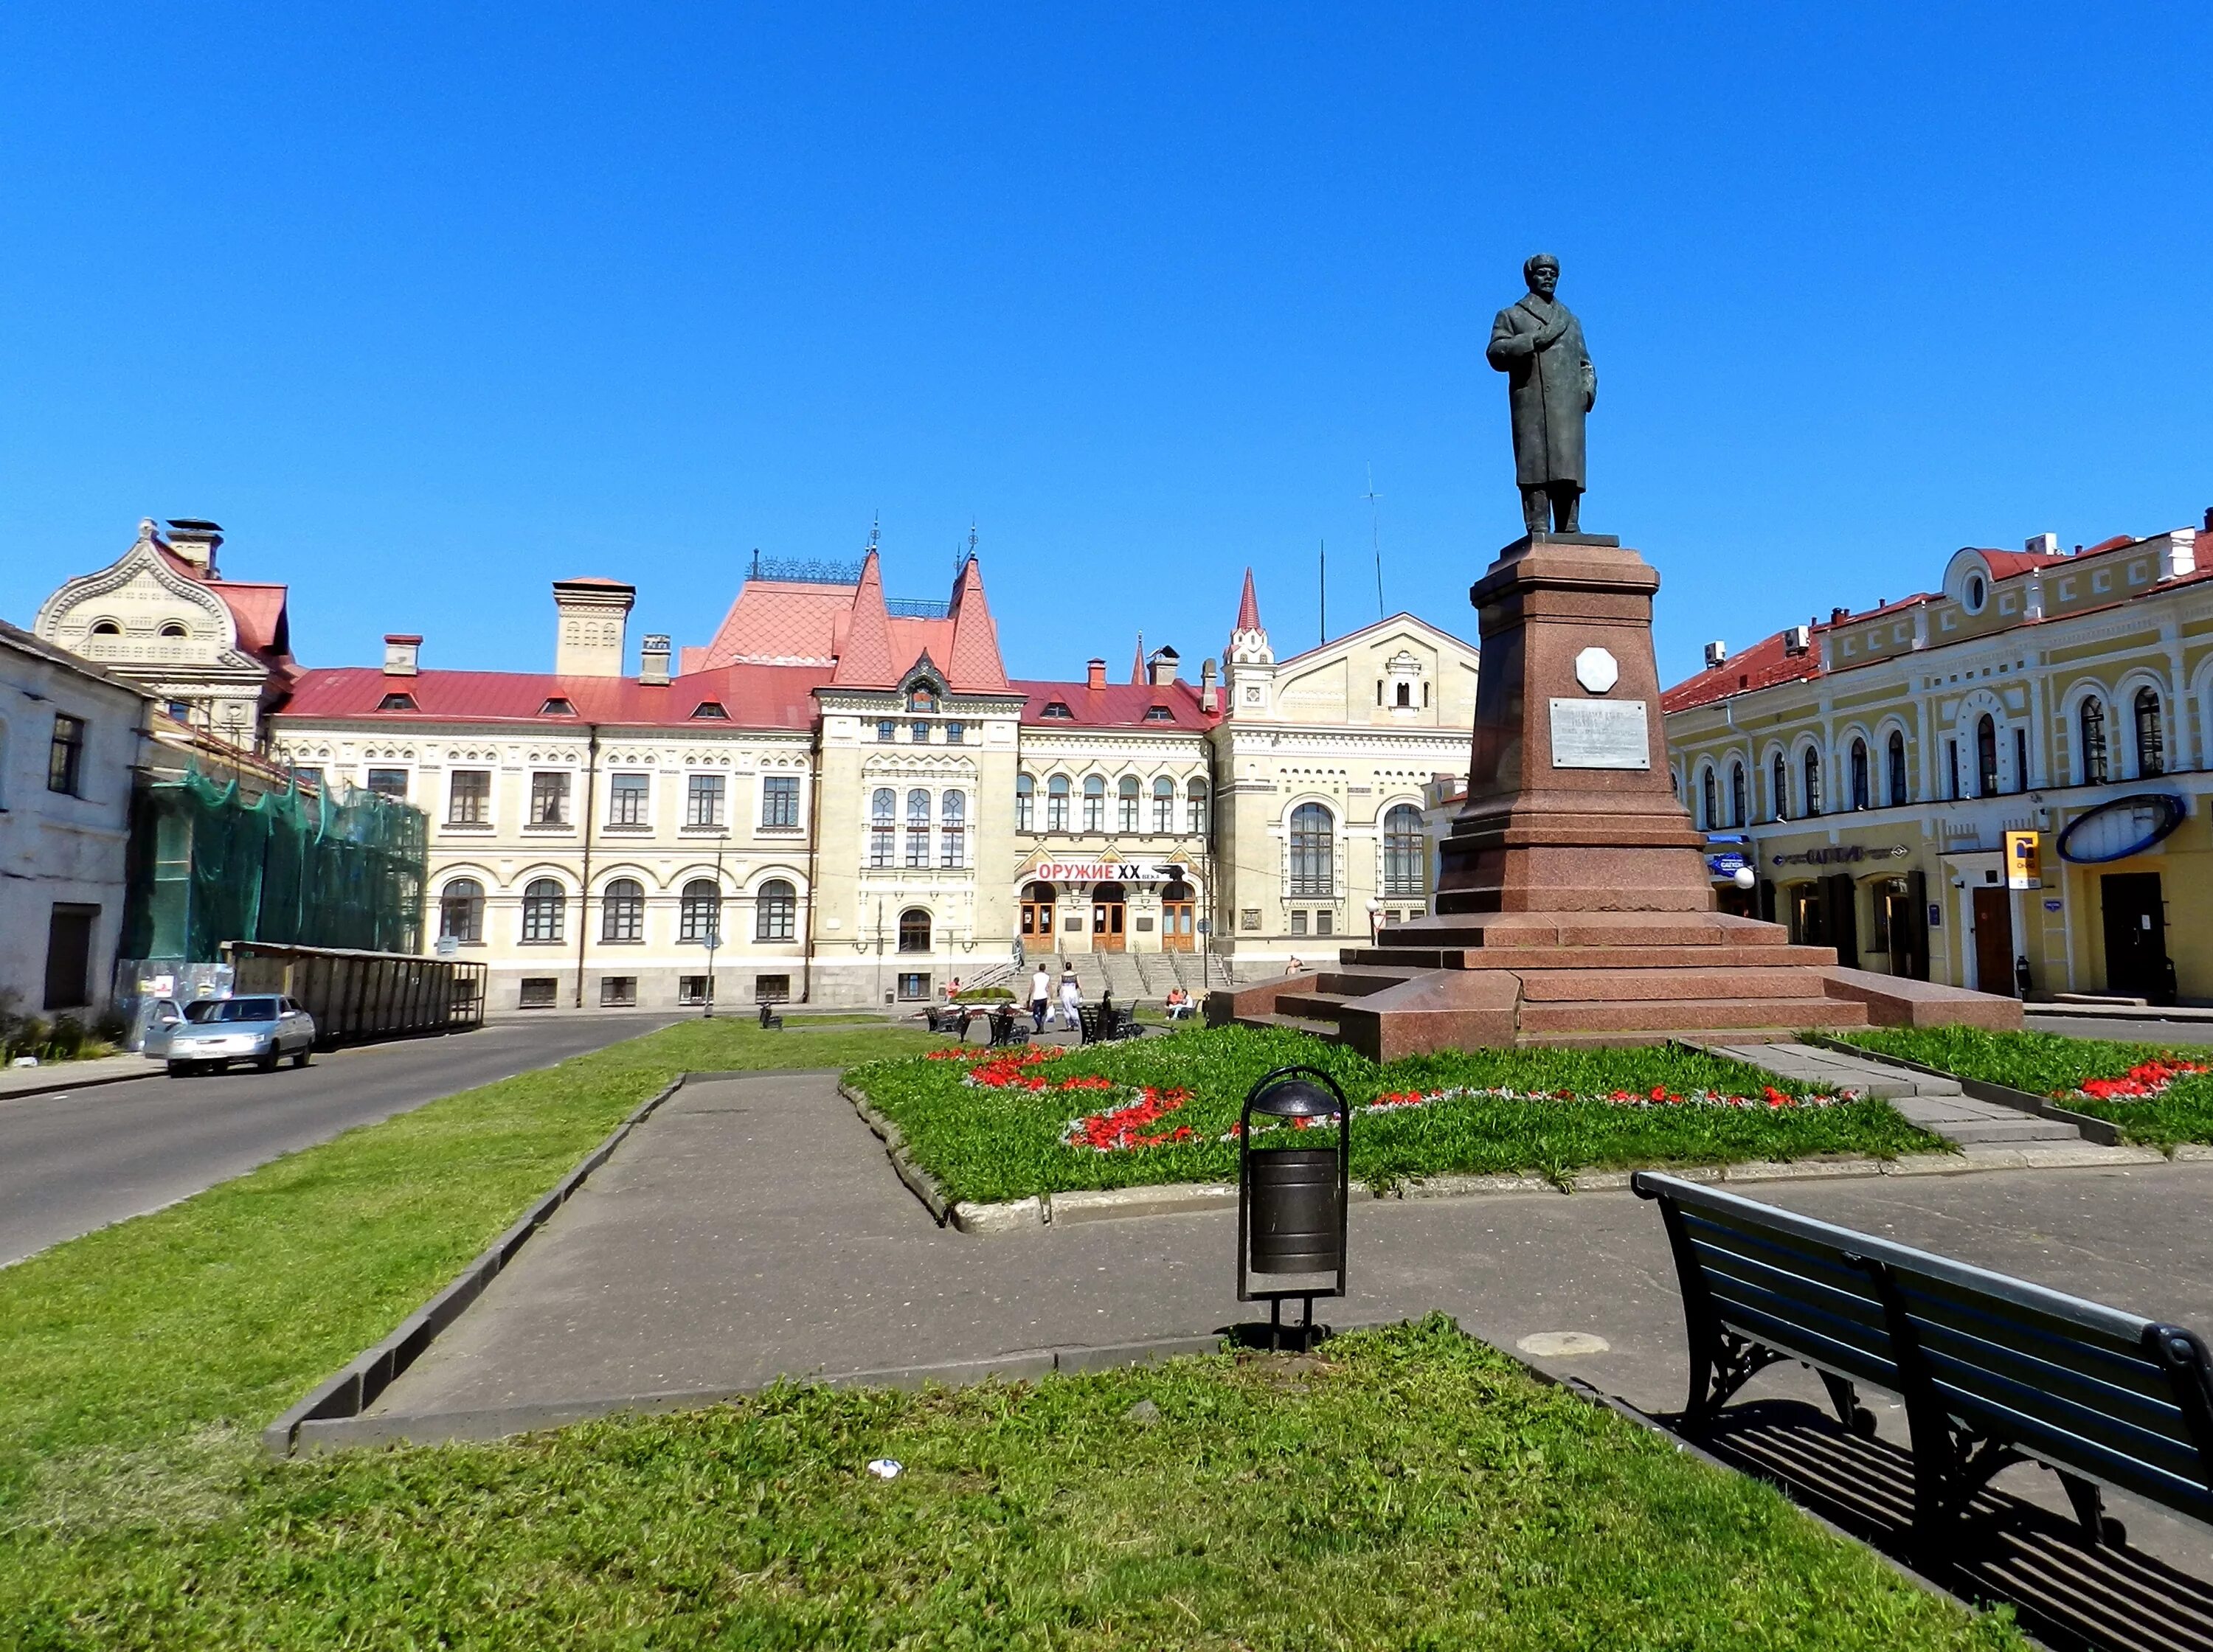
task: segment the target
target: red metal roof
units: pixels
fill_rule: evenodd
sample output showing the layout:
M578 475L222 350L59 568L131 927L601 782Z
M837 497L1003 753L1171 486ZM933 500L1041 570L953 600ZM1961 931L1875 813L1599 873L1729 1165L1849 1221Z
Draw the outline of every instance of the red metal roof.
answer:
M289 625L286 610L288 588L286 585L229 581L213 574L155 540L155 547L167 564L174 571L215 593L231 613L241 647L273 666L290 661Z
M1220 721L1219 713L1211 715L1200 710L1198 689L1183 681L1158 686L1143 684L1110 684L1096 689L1082 681L1015 680L1009 686L1026 698L1021 722L1047 728L1149 728L1161 730L1204 731ZM1068 706L1070 716L1046 716L1045 708L1054 702ZM1146 716L1155 706L1166 707L1172 714L1170 721Z
M811 691L827 681L828 674L820 667L771 667L744 665L689 674L664 685L643 685L631 678L430 670L412 676L391 676L375 668L350 668L302 671L281 716L289 719L359 718L383 722L516 721L552 728L600 723L634 727L728 726L763 729L812 728L816 714ZM415 711L379 711L378 704L390 693L407 693L415 702ZM696 719L693 712L704 702L717 703L729 719ZM557 698L575 706L574 715L540 715L540 707Z
M1830 628L1824 625L1812 627L1815 638L1808 654L1793 656L1785 650L1785 633L1778 632L1759 641L1721 665L1704 671L1661 693L1663 715L1716 702L1734 695L1792 681L1808 680L1820 674L1820 633Z
M1249 566L1246 569L1235 630L1259 630L1262 628L1258 606L1256 590L1252 570Z

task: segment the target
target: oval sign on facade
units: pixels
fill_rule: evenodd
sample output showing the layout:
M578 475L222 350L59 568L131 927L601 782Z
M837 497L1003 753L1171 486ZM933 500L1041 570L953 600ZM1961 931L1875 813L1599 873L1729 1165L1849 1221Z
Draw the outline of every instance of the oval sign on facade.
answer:
M2060 832L2057 846L2059 857L2073 863L2099 864L2124 859L2153 846L2172 833L2186 816L2186 807L2179 796L2159 794L2137 794L2114 800L2076 818Z

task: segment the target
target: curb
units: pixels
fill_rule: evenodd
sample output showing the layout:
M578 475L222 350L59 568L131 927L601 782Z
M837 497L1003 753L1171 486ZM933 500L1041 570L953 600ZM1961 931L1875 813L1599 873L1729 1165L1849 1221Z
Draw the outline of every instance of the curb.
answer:
M474 1301L541 1227L612 1155L625 1137L694 1076L684 1074L641 1105L521 1218L446 1285L386 1338L357 1356L262 1430L265 1453L277 1458L289 1457L317 1429L359 1420L361 1412L426 1351L435 1339Z
M1968 1097L2062 1123L2075 1128L2085 1142L2105 1147L2122 1147L2119 1128L2110 1121L2072 1111L2050 1100L1990 1082L1962 1076L1904 1058L1860 1046L1825 1033L1813 1032L1801 1035L1806 1042L1882 1064L1956 1082Z
M146 1070L129 1073L113 1073L98 1076L71 1079L58 1079L52 1082L21 1088L10 1088L0 1092L0 1106L9 1101L141 1080L165 1076L166 1067L149 1061Z
M786 1375L738 1387L664 1391L649 1394L579 1398L572 1401L404 1416L349 1417L306 1420L298 1427L297 1450L312 1453L372 1445L483 1442L630 1413L644 1414L698 1410L741 1400L786 1382L817 1383L832 1387L918 1389L933 1383L954 1387L993 1381L1031 1381L1057 1373L1072 1375L1222 1351L1224 1335L1213 1333L1091 1347L1070 1346L1015 1351L985 1358L796 1378Z

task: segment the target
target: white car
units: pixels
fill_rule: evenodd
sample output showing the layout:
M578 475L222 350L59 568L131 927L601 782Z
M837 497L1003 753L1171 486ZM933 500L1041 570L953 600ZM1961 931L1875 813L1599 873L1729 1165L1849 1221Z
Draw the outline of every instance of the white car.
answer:
M312 1016L289 997L274 995L251 995L199 1001L184 1007L181 1021L171 1022L165 1050L155 1051L149 1037L148 1055L166 1059L171 1077L205 1070L221 1071L233 1061L253 1061L264 1071L273 1070L288 1054L298 1068L309 1065L317 1030Z

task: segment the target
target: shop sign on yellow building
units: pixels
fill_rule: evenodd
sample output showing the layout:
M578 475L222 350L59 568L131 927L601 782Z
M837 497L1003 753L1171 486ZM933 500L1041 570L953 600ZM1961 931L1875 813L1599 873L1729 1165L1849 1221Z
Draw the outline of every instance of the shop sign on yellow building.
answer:
M2040 839L2039 832L2027 830L2008 830L2003 832L2003 846L2008 888L2012 889L2035 889L2042 887Z

